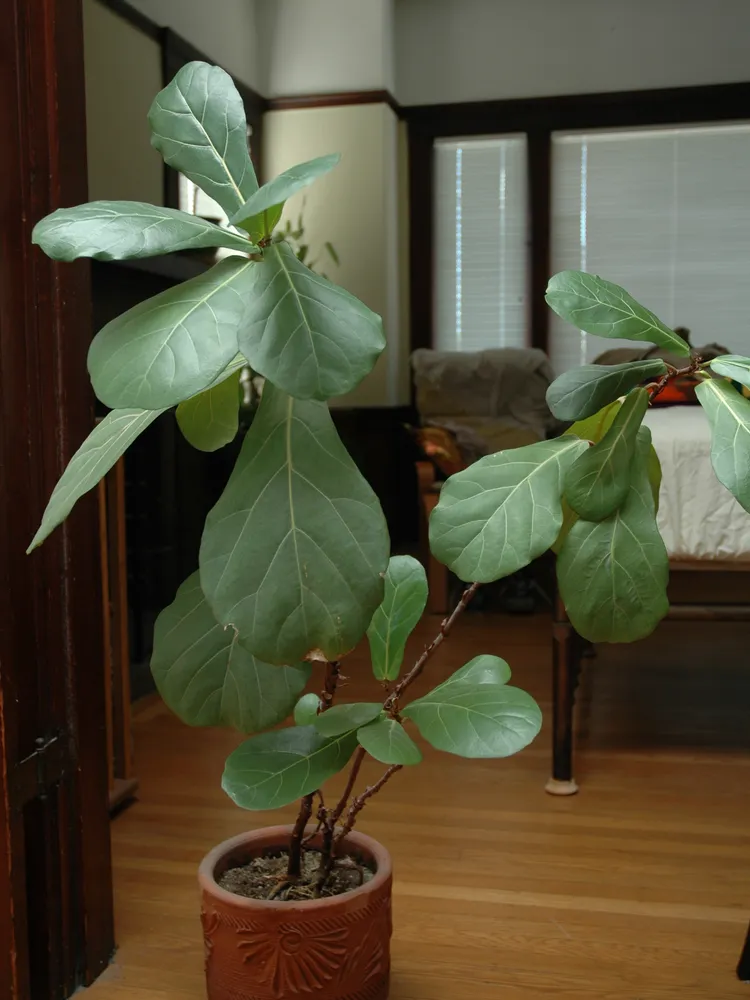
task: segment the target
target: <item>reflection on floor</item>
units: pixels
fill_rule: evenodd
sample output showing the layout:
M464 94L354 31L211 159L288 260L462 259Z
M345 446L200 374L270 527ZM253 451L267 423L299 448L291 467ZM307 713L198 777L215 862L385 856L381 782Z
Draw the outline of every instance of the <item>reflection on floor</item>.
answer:
M733 975L750 914L750 671L746 653L750 636L748 625L714 625L697 624L667 623L647 642L603 650L586 664L580 699L577 777L583 789L576 798L555 800L542 792L548 769L550 626L547 617L517 618L470 613L432 664L429 685L481 651L504 655L514 669L515 681L539 698L548 725L535 746L509 761L469 762L427 749L422 767L402 772L362 816L361 827L390 847L396 872L392 1000L728 1000L750 996ZM226 799L218 786L224 757L241 739L225 732L187 729L154 700L141 706L134 724L141 799L113 822L119 950L114 964L89 993L90 1000L194 1000L204 997L195 872L200 857L214 844L245 829L279 821L279 814L243 814ZM363 652L346 659L346 699L374 698ZM417 653L435 628L426 622L411 647ZM375 777L383 767L372 764L365 777Z

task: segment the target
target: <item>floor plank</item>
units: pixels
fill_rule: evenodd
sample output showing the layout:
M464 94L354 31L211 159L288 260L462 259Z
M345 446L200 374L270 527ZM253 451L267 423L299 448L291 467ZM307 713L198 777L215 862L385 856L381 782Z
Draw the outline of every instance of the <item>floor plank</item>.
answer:
M363 814L360 826L390 847L396 871L392 1000L702 1000L750 999L750 988L735 981L734 970L750 915L750 675L744 654L750 632L749 626L676 623L665 623L649 641L602 650L586 666L579 698L578 797L557 800L542 792L549 765L548 724L536 744L511 760L467 762L426 748L424 765L401 772ZM134 721L140 800L113 821L119 951L113 965L90 991L91 1000L193 1000L204 997L195 868L211 845L244 829L279 821L279 814L242 814L222 794L219 783L224 757L241 739L230 732L187 729L153 697L140 705ZM546 615L523 619L470 613L435 659L420 689L424 690L481 651L502 654L514 668L514 680L537 696L548 720L550 704L550 624ZM345 698L373 698L363 650L345 660ZM417 653L436 626L425 622L410 646ZM383 768L373 763L365 768L365 779L377 776Z

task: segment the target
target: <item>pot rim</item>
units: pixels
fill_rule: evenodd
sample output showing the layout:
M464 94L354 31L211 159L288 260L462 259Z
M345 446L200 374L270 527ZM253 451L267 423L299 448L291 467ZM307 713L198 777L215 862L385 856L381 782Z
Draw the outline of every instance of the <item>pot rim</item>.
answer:
M392 864L390 855L386 848L373 838L356 831L349 832L343 843L350 848L371 855L376 865L376 870L372 879L360 886L345 893L316 899L291 901L265 900L241 896L222 888L215 879L214 873L218 865L227 854L242 846L290 836L293 829L293 825L278 825L260 828L240 834L217 845L208 852L199 865L198 878L202 889L223 902L236 908L270 912L277 911L291 913L298 908L311 913L318 909L326 909L377 891L392 879Z

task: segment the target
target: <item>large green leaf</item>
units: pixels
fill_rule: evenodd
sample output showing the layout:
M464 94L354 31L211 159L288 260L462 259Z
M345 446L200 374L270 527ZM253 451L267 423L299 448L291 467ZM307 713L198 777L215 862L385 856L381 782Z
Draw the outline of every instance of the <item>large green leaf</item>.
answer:
M415 765L421 762L422 756L420 749L406 732L402 724L392 718L381 718L357 730L357 739L360 744L369 754L382 763L389 765Z
M433 694L437 691L444 692L451 686L455 684L470 684L474 685L489 684L500 685L505 684L511 679L511 669L505 660L497 656L489 654L480 654L455 671L447 680L434 689Z
M30 552L44 541L56 527L64 521L77 501L90 490L105 476L136 438L164 411L159 410L124 409L111 411L93 430L73 456L54 489L43 515L41 524L26 552Z
M252 195L230 220L233 225L241 226L256 238L269 237L278 221L285 201L337 165L340 159L340 154L330 154L299 164L283 172Z
M492 758L509 756L521 750L533 740L541 728L542 716L539 708L531 696L520 689L506 685L456 683L440 687L404 708L402 714L415 722L423 738L438 749L467 758Z
M266 810L281 807L314 791L345 766L357 744L356 732L349 732L330 739L318 733L314 726L303 726L272 731L249 739L228 757L222 781L222 788L238 806L252 810Z
M217 450L232 441L239 429L240 371L236 370L233 374L188 400L180 403L176 410L176 419L181 431L188 442L200 451L211 452Z
M730 384L719 379L707 379L696 386L696 394L706 413L711 426L711 460L716 477L735 497L745 510L750 511L750 401L738 393Z
M289 245L282 241L264 249L264 260L253 269L250 307L240 332L240 349L255 370L296 398L322 400L351 391L371 370L385 345L381 319L356 298L315 273L298 260Z
M491 582L514 572L530 563L554 543L562 524L561 498L563 478L567 468L588 446L573 435L488 455L446 481L430 520L429 532L432 554L465 581Z
M649 310L640 304L621 287L597 276L578 271L562 271L551 278L547 289L546 300L550 307L565 320L584 332L603 337L650 342L676 355L688 357L690 353L689 345L678 335L668 328Z
M729 378L750 389L750 358L734 355L724 355L713 359L710 363L710 368L718 374Z
M579 520L571 529L561 548L557 561L557 574L561 597L576 631L591 642L630 642L649 635L667 612L669 605L666 593L669 572L667 552L656 524L654 499L648 476L648 457L651 440L648 428L642 427L631 467L631 481L628 495L623 504L611 517L599 522Z
M395 680L398 676L403 659L406 641L421 617L427 602L428 588L425 571L421 563L411 556L395 556L390 559L385 578L385 591L383 601L375 613L367 631L374 675L379 680Z
M580 420L594 415L604 407L648 378L667 373L666 364L660 359L652 359L611 366L589 365L570 370L559 377L549 386L546 395L548 406L555 417L561 420Z
M89 373L97 396L109 407L165 408L181 402L206 388L222 371L237 352L237 329L246 311L250 272L257 264L236 256L221 261L204 274L169 289L134 307L106 325L91 342L88 358Z
M159 151L167 164L182 173L199 186L224 209L228 216L232 216L259 187L249 155L246 118L242 101L230 76L220 68L201 62L191 62L184 66L165 89L157 95L149 112L153 146Z
M247 253L259 250L243 236L194 215L145 203L126 201L98 201L71 208L59 209L44 218L33 228L32 239L50 258L69 262L81 256L104 261L147 257L190 249L216 247L225 247Z
M635 451L638 431L648 406L649 394L645 388L637 388L629 393L602 440L580 456L568 469L564 481L565 498L570 507L579 517L592 521L599 521L611 515L621 504L629 492L631 463Z
M382 713L382 703L349 703L334 706L317 716L314 722L316 729L324 736L331 737L355 730L377 718Z
M325 404L293 399L266 381L261 404L224 493L207 518L201 549L201 583L219 621L236 626L244 643L256 655L269 662L295 662L301 659L337 660L360 640L382 598L389 543L385 521L376 497L341 444Z
M172 604L162 611L156 621L151 669L159 691L166 704L185 722L194 726L230 725L245 733L255 732L277 724L289 716L310 675L310 665L272 666L258 660L238 643L236 632L219 624L214 617L201 590L197 571L181 585Z

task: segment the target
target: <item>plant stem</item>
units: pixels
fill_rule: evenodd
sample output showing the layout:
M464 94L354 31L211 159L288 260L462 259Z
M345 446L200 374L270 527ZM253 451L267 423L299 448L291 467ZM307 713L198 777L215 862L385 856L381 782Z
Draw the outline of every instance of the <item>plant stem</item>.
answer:
M324 689L321 695L322 704L319 712L326 711L333 703L340 675L340 663L337 661L327 662L324 684Z
M356 821L356 817L368 800L378 792L396 772L402 769L403 765L395 764L389 767L375 784L369 786L358 796L353 801L347 813L347 817L345 822L336 838L336 846L340 845L343 840L351 831Z
M465 609L481 584L475 582L466 587L458 603L450 615L442 621L438 635L427 647L411 669L397 685L390 696L384 702L383 709L392 717L398 712L398 700L403 693L420 675L429 659L448 636L455 622Z
M310 793L302 798L298 815L292 833L289 846L289 856L287 874L287 879L298 879L301 875L302 843L306 827L311 816L314 797L315 793Z
M427 662L449 635L454 623L467 607L480 585L476 581L465 588L458 603L450 615L442 621L439 633L425 649L414 665L385 700L383 708L392 718L398 715L398 699L403 693L421 674ZM375 784L366 788L362 793L353 800L348 810L345 823L335 839L332 854L336 853L344 837L352 830L358 814L369 800L379 791L403 765L395 764L390 766ZM343 812L359 771L366 752L361 746L357 751L344 794L334 810L333 826Z
M305 829L311 817L315 791L302 798L290 841L287 874L288 879L297 879L301 876L302 848ZM339 679L340 665L339 661L327 662L319 714L331 707L335 696Z
M365 756L366 752L364 748L359 746L355 754L346 787L339 801L330 814L330 821L333 827L338 821L344 810L351 794Z

